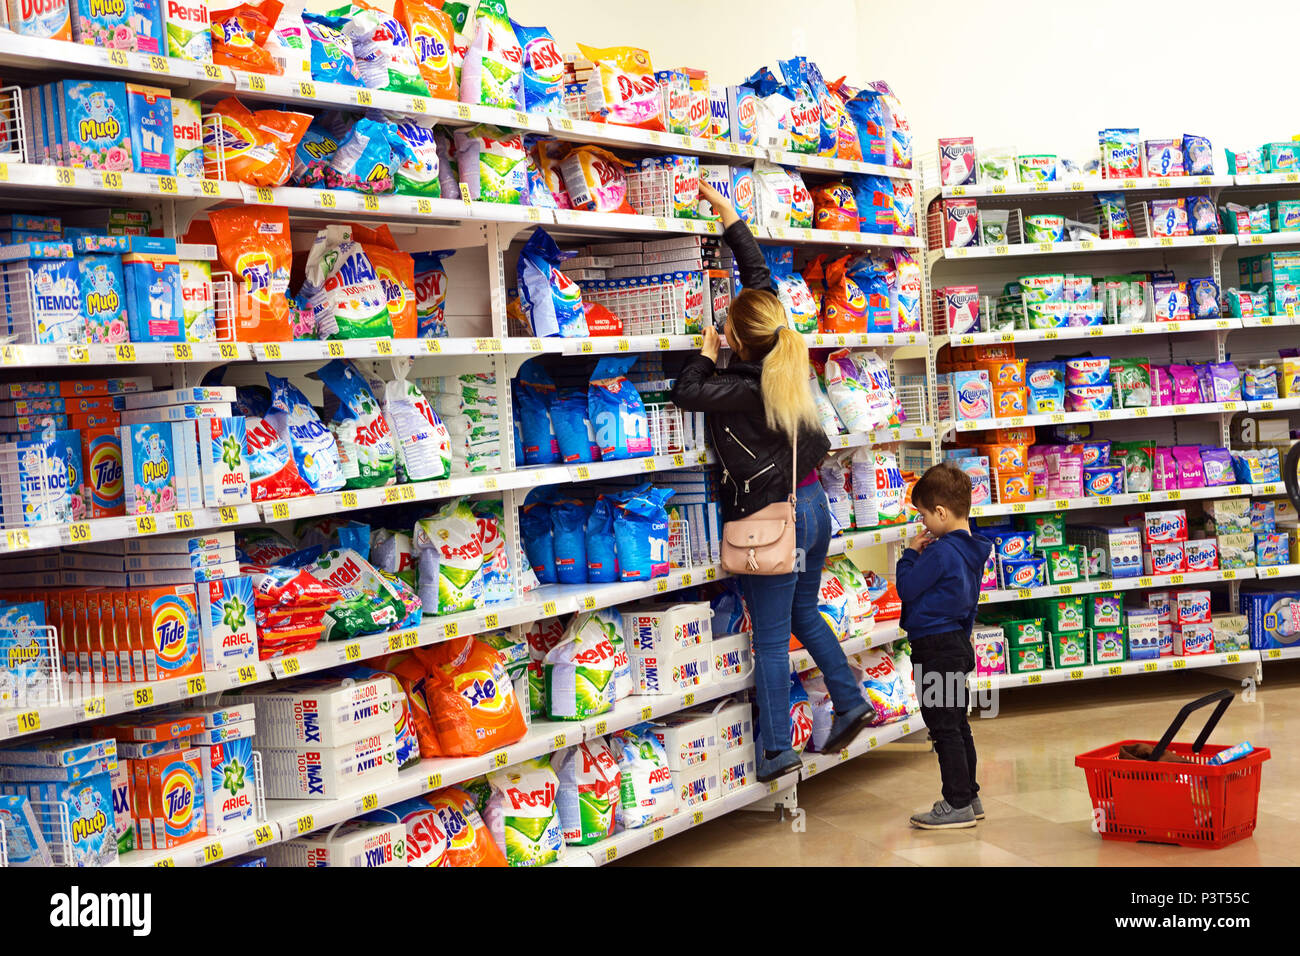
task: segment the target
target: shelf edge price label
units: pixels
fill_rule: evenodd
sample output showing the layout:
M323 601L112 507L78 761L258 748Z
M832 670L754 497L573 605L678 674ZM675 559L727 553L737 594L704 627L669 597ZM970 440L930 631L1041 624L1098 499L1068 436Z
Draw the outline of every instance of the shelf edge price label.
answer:
M174 528L179 531L184 530L192 530L194 527L194 517L192 512L188 511L179 511L173 513L173 520Z
M605 857L606 862L611 862L615 860L618 854L618 848L616 845L606 848Z
M311 814L305 814L298 818L295 824L297 835L301 835L312 831L315 827L314 816Z
M350 661L360 659L361 655L361 648L359 642L354 641L345 646L344 651L345 659Z
M33 710L17 714L14 719L14 725L19 733L29 733L41 730L41 720L39 711Z
M1108 671L1109 676L1120 676L1123 672L1123 667L1118 665L1114 665L1109 668Z
M145 535L156 533L157 529L157 525L155 519L150 515L141 515L136 517L135 522L136 530L137 534Z
M219 517L222 524L230 524L237 523L239 519L238 509L234 506L222 506L219 510Z
M441 788L442 784L442 777L440 773L434 773L429 775L426 781L426 788L431 791Z
M106 716L107 706L107 702L105 697L101 695L87 698L83 703L83 716L88 719Z
M177 343L172 346L172 356L174 361L187 361L192 360L194 356L192 347L188 344L184 343Z
M152 706L154 702L154 691L152 687L143 687L134 689L128 702L128 706L136 708Z
M244 684L255 682L258 678L258 673L256 667L252 665L244 665L239 668L237 672L237 683Z
M274 832L272 828L269 824L263 824L254 830L254 839L256 847L272 841L274 837Z
M552 600L553 601L548 601L543 604L543 616L548 617L556 616L557 608L556 602Z
M223 858L224 854L224 847L219 843L203 845L203 863L212 863L217 862Z
M377 793L372 792L364 795L361 799L360 804L362 812L369 812L378 808L379 800Z
M703 811L694 811L692 817L692 825L698 825L702 823L704 818Z
M508 765L508 754L505 750L497 753L493 757L493 765L497 768L501 768Z
M203 675L194 675L186 679L186 692L187 696L197 696L207 693L206 677Z

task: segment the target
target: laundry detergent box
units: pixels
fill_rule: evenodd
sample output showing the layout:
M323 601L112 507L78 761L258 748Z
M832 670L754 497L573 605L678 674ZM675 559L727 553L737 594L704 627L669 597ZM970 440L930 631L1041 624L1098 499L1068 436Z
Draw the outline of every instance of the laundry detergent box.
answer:
M713 680L718 681L742 677L751 672L753 665L751 638L747 632L713 639L710 645L713 656Z
M1161 623L1155 610L1134 609L1126 612L1126 627L1128 642L1128 659L1153 659L1161 656Z
M1067 668L1087 666L1090 662L1091 640L1089 631L1082 630L1074 633L1061 633L1053 634L1049 643L1054 668Z
M22 36L69 41L73 38L68 0L7 0L8 27Z
M242 738L200 747L204 785L204 801L207 829L210 834L226 833L247 825L252 821L255 813L255 796L257 788L256 767L253 758L252 739Z
M194 584L178 584L150 588L139 591L140 619L145 639L146 658L152 650L157 671L157 679L182 678L201 673L203 669L196 593Z
M52 866L54 861L49 846L42 831L36 809L27 795L9 794L0 796L0 826L3 830L6 844L6 860L8 865L16 867L37 866Z
M126 512L133 515L150 514L177 510L177 461L173 443L171 423L152 422L121 426L120 433L122 462L124 475Z
M674 714L654 721L649 730L663 747L667 755L669 769L674 772L688 770L701 766L708 766L716 773L718 759L717 722L711 715L687 714Z
M376 788L396 783L398 770L395 740L391 713L385 713L385 727L361 739L338 747L283 749L265 746L260 732L255 740L261 753L266 797L274 799L331 799L363 787Z
M392 733L391 703L393 694L393 681L388 676L382 675L371 679L362 680L325 678L294 681L286 687L259 687L223 694L221 705L250 703L255 705L259 727L258 746L283 748L340 747L386 728Z
M1212 619L1214 645L1216 652L1225 652L1249 650L1251 646L1249 621L1245 614L1215 614Z
M57 109L62 119L61 138L65 144L62 165L99 170L126 172L134 169L128 97L125 83L114 81L64 80L56 83ZM78 0L87 4L95 0Z
M698 645L686 649L662 653L629 651L629 659L636 694L654 695L696 690L712 681L712 654L708 645Z
M1085 630L1085 617L1084 596L1071 596L1043 599L1047 620L1047 629L1054 634L1076 633Z
M240 575L196 584L199 606L198 612L202 641L202 650L205 669L236 668L255 661L258 655L254 591L252 577Z
M60 242L0 248L0 259L7 263L5 272L6 310L9 332L19 340L40 344L85 344L88 332L80 301L80 272L69 243ZM39 250L50 254L33 256Z
M268 847L267 856L272 865L278 867L319 867L350 868L407 867L407 835L405 822L387 823L363 820L352 820L329 829Z
M753 743L737 749L721 752L719 760L719 781L724 795L734 792L756 781L756 770Z
M175 175L175 150L171 95L167 89L132 84L126 86L132 143L132 155L135 172L156 175ZM147 0L155 5L161 0Z
M1091 638L1091 660L1093 664L1107 664L1124 662L1127 658L1127 634L1123 627L1105 630L1099 629L1089 631Z
M164 11L166 24L166 55L195 62L207 63L212 61L212 51L208 0L159 0L165 3Z
M175 253L157 252L131 252L122 259L131 337L133 342L185 342L185 334L183 326L184 308L182 297L180 263Z
M79 867L113 866L118 857L118 848L115 817L113 811L111 774L107 771L90 775L72 782L43 781L0 785L0 791L11 794L23 791L38 807L37 815L46 844L58 847L63 864ZM66 812L67 830L60 822Z
M976 662L976 676L986 676L1005 673L1007 668L1007 637L1002 628L994 625L976 625L972 630L971 636Z
M136 39L136 50L144 54L167 56L163 17L163 6L167 0L131 0L133 11L130 20Z
M1300 624L1296 621L1293 606L1300 605L1300 591L1288 590L1266 591L1244 591L1240 593L1239 601L1241 609L1246 615L1249 627L1250 647L1257 650L1293 647L1300 639Z
M1014 674L1036 672L1051 669L1048 644L1043 643L1021 646L1010 646L1008 650L1009 670Z
M1122 629L1124 625L1124 593L1088 595L1085 599L1087 626L1095 630L1110 631Z
M713 761L695 765L679 771L671 772L672 783L677 792L678 806L685 809L695 810L717 801L724 794L719 778L717 758L715 754Z
M128 341L128 327L125 289L120 255L79 255L76 259L79 277L79 306L86 323L88 341L93 344L103 343L114 344Z
M711 623L712 611L707 601L672 605L654 605L636 606L622 612L623 634L629 651L664 653L688 649L712 640Z
M1206 622L1183 625L1173 633L1173 653L1178 656L1187 656L1213 653L1217 651L1214 641L1214 628L1212 622Z
M246 420L241 416L199 419L197 423L199 442L199 463L202 476L204 503L209 507L249 503L252 499L249 465L245 456L246 434Z
M107 48L134 51L137 45L136 35L132 20L134 12L133 0L70 0L72 8L72 33L74 41L84 44Z
M216 341L216 323L215 302L210 263L196 260L179 260L185 341L197 343L210 343Z
M148 781L149 804L152 822L153 849L169 849L207 836L207 817L204 803L205 783L202 773L201 747L189 747L180 751L164 753L142 760Z
M698 712L711 712L717 723L717 738L721 756L725 760L730 755L749 746L753 746L755 741L753 730L753 707L748 701L731 698L715 704L707 705Z

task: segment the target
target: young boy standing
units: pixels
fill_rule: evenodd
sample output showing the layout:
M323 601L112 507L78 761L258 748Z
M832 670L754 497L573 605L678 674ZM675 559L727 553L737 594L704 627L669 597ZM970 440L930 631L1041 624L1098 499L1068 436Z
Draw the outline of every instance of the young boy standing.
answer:
M911 816L911 825L924 829L968 828L984 817L976 780L976 753L967 714L966 676L975 666L971 637L983 571L993 546L989 540L970 531L971 481L963 471L947 463L929 468L913 487L912 498L926 529L913 538L896 566L896 585L902 604L901 625L911 643L915 683L923 717L939 759L943 798L930 809Z

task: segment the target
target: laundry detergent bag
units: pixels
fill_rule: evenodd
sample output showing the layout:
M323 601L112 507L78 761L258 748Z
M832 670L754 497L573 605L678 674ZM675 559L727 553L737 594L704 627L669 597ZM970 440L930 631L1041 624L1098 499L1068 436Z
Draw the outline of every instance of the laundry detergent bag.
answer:
M425 691L443 753L449 756L475 756L516 742L525 736L527 728L520 704L499 653L492 647L470 636L416 649L416 656L425 666L429 675Z
M488 781L493 791L485 812L485 821L498 847L503 851L510 866L542 866L555 862L563 856L565 844L557 801L559 782L550 764L550 755L524 760L509 769L488 773Z
M329 12L330 16L344 18L343 32L351 38L359 74L367 88L408 94L427 95L429 91L421 75L405 26L395 17L360 2L352 2Z
M303 288L300 297L309 311L317 336L322 339L336 339L392 337L393 329L387 306L388 296L380 282L373 264L347 225L331 225L318 233L308 258Z
M511 109L519 109L523 53L511 23L505 3L501 0L479 0L475 13L473 37L464 53L461 67L459 93L461 102Z
M404 374L384 385L383 408L391 429L397 440L398 458L402 473L408 481L422 481L446 478L451 472L451 440L446 427L417 385L407 380Z
M572 619L561 642L548 652L544 661L545 689L549 718L555 720L580 720L611 710L615 701L614 673L616 668L616 651L602 621L590 612L581 612Z
M209 216L221 263L235 278L235 337L242 342L287 342L293 338L289 303L286 297L292 260L288 214L286 209L241 206L211 211Z
M553 767L559 780L558 805L565 841L570 845L589 845L611 836L615 830L616 809L619 803L621 777L617 760L604 739L598 738L561 751L553 757Z
M452 63L452 51L454 27L451 17L436 4L425 0L397 0L394 6L394 15L406 28L418 68L431 96L439 99L456 100L458 96L458 82Z
M431 613L444 614L474 609L481 602L483 589L483 557L481 533L472 507L466 498L446 503L435 515L416 522L412 545L419 551L419 592L423 605Z
M636 360L635 356L601 357L592 373L588 388L589 413L602 460L616 460L651 455L653 451L649 436L647 415L638 391L625 376Z
M515 131L481 124L465 130L457 129L453 134L461 183L468 189L469 197L474 200L520 205L527 190L527 161L522 135Z
M673 815L677 809L677 793L669 766L667 754L649 723L642 723L610 735L609 744L614 753L620 773L620 798L616 813L616 824L621 829L632 829L646 826Z
M587 107L592 116L603 122L665 132L660 92L649 55L645 50L630 47L594 48L578 44L579 52L594 63L594 72L587 84Z
M335 359L316 372L327 389L339 399L338 406L331 417L330 426L338 450L341 470L346 488L356 488L382 486L396 480L396 448L394 439L380 405L362 376L349 360Z
M344 480L334 439L328 428L321 422L315 411L302 393L286 379L279 378L268 373L267 378L272 394L271 406L267 416L267 422L288 440L298 472L316 494L326 494L343 488Z
M557 336L584 339L589 335L579 286L559 269L559 264L564 258L554 240L545 230L537 228L521 250L517 268L520 300L535 337Z

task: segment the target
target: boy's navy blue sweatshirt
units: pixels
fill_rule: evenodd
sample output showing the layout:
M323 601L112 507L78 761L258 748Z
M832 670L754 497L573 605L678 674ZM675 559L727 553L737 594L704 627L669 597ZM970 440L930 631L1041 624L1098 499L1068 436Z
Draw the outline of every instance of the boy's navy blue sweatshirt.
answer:
M981 536L958 530L943 535L919 553L908 547L898 561L896 568L896 588L902 603L901 626L910 640L960 630L969 633L974 623L984 567L992 550L992 541Z

